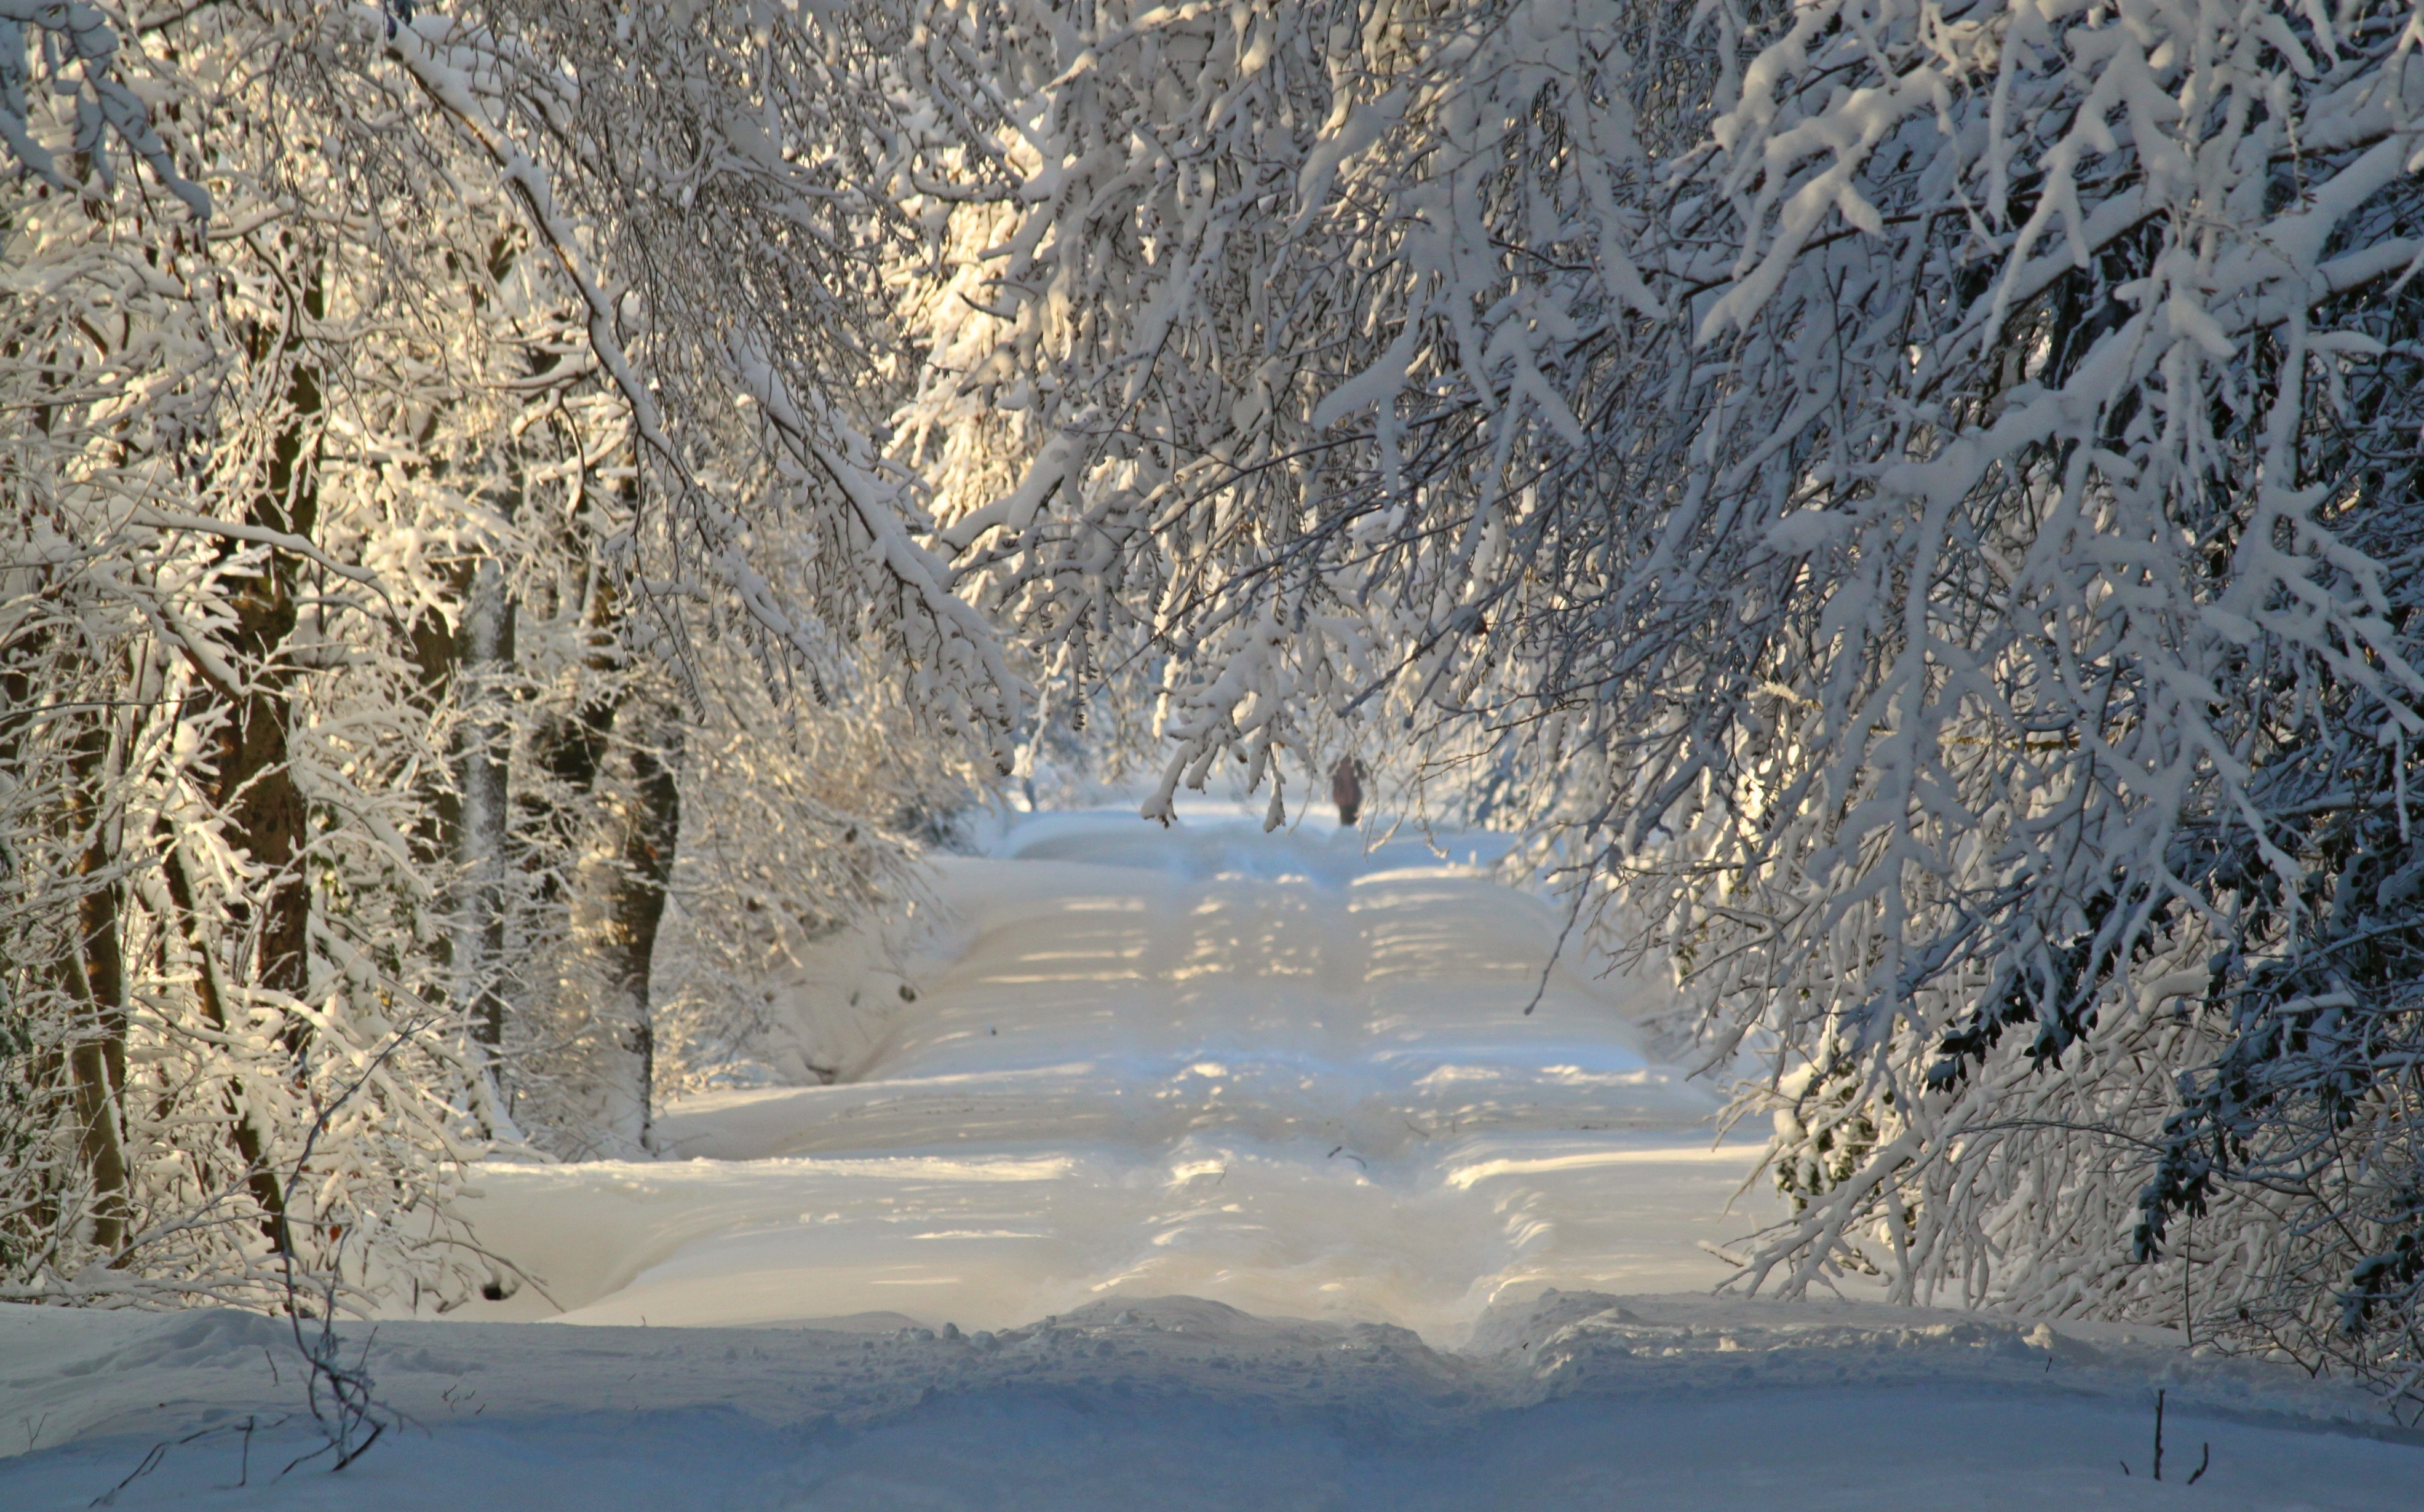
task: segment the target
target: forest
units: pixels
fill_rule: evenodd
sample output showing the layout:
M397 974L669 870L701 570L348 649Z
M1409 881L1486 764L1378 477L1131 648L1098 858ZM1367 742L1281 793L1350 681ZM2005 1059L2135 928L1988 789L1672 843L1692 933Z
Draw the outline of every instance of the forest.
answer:
M665 1106L766 1049L771 972L843 941L879 955L977 813L1133 776L1146 824L1206 785L1241 784L1278 830L1325 802L1342 763L1414 822L1511 836L1503 872L1554 899L1571 954L1666 974L1660 1041L1762 1136L1782 1215L1738 1249L1735 1285L1789 1297L1858 1277L1890 1301L2183 1328L2193 1341L2424 1391L2424 8L2391 0L0 0L0 1300L439 1312L500 1282L461 1200L477 1161L647 1159Z

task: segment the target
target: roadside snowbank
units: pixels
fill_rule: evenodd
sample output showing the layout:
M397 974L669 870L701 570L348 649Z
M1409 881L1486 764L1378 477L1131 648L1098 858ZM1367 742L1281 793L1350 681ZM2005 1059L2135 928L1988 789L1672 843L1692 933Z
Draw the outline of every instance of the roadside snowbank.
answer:
M1402 1328L1255 1317L1195 1298L1128 1299L1013 1330L944 1334L872 1317L824 1329L629 1329L410 1322L356 1328L383 1396L413 1424L341 1474L280 1468L312 1444L297 1421L292 1343L277 1323L228 1313L165 1315L0 1308L0 1419L36 1447L0 1463L0 1505L25 1511L86 1506L167 1443L170 1447L116 1503L127 1507L1060 1508L1716 1507L1770 1504L1864 1509L1906 1496L1942 1507L2136 1506L2409 1508L2424 1480L2424 1440L2398 1429L2364 1393L2258 1362L2195 1358L2155 1331L2041 1324L1837 1302L1794 1303L1556 1293L1485 1314L1468 1353L1436 1352ZM2156 1389L2168 1392L2166 1481L2149 1478ZM2210 1468L2193 1490L2182 1485L2207 1445Z

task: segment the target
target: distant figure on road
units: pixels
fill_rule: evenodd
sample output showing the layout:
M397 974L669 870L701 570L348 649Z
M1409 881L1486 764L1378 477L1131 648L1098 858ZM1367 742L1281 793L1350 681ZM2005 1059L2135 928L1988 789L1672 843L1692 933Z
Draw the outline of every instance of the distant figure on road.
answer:
M1332 772L1332 793L1339 814L1341 827L1352 827L1357 821L1364 797L1362 782L1369 771L1361 760L1351 756L1343 756Z

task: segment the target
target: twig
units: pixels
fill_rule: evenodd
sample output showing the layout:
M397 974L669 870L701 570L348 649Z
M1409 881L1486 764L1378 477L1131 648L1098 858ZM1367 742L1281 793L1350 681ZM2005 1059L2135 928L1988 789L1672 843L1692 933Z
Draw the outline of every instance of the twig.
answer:
M2162 1477L2163 1443L2163 1429L2166 1392L2159 1388L2155 1426L2152 1472L2154 1480L2161 1481Z
M248 1415L240 1426L242 1437L239 1481L232 1487L224 1487L219 1489L231 1489L243 1488L248 1485L248 1464L250 1440L256 1425L255 1418Z
M89 1506L104 1506L114 1505L117 1495L136 1479L153 1471L165 1457L169 1443L164 1440L153 1445L136 1468L114 1487L92 1501Z

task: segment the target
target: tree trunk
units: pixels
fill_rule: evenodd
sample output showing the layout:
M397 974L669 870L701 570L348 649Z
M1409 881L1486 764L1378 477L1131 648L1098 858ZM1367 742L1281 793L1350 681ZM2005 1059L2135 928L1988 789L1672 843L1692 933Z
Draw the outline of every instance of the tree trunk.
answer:
M110 1084L104 1039L86 1035L72 1042L68 1055L80 1151L91 1174L94 1194L90 1243L110 1255L113 1266L120 1263L127 1228L129 1175L120 1121L118 1097ZM71 957L62 964L71 991L91 1007L95 1001L80 963Z
M269 1142L252 1115L237 1082L230 1081L225 1099L232 1122L231 1139L244 1165L246 1184L262 1211L262 1231L279 1251L291 1254L283 1186L268 1159ZM194 894L182 854L172 843L164 866L168 895L163 915L176 918L184 944L196 962L198 995L204 1018L214 1029L224 1033L228 1027L220 963L194 905Z
M513 735L507 681L515 664L517 607L494 552L478 561L467 587L462 623L454 649L459 695L471 715L462 727L457 745L458 824L454 832L461 880L450 952L458 998L469 1011L474 1040L488 1049L492 1072L502 1045L508 1009L504 963L510 820L510 753ZM524 496L523 461L518 440L506 439L502 447L509 483L500 507L505 521L517 520ZM520 251L515 240L501 235L490 247L488 275L499 285L508 278ZM561 354L544 351L529 358L530 374L540 378L559 365ZM475 309L486 306L487 294L475 281L470 290Z
M311 892L299 863L308 841L309 808L292 772L289 741L293 672L283 660L299 621L296 586L302 565L293 554L271 548L259 571L235 581L233 642L247 676L219 729L212 762L215 802L229 821L228 838L266 873L255 898L231 899L231 915L253 933L256 950L249 978L262 988L300 997L309 987L308 931ZM326 405L316 365L294 358L286 392L284 421L273 443L267 474L247 513L247 524L307 538L317 528L319 422ZM306 340L297 319L273 348L265 335L256 343L255 361L294 358ZM326 290L316 270L302 292L300 316L315 323L326 315ZM289 1017L283 1037L288 1049L299 1058L309 1039L302 1020Z
M107 721L93 718L79 734L72 767L70 820L85 840L79 869L85 885L78 905L79 942L61 963L71 990L90 1014L90 1027L72 1040L69 1058L80 1146L92 1178L94 1193L92 1243L119 1261L127 1228L130 1175L125 1154L122 1101L126 1071L126 996L120 930L122 883L108 875L116 848L115 820L107 808L112 740Z
M411 653L419 678L422 712L434 718L453 689L459 652L456 636L438 612L431 609L416 618L409 629ZM441 778L431 781L426 791L427 817L412 835L417 857L435 866L458 857L460 850L461 802L457 785ZM438 959L451 969L454 962L452 947L453 919L450 915L433 941Z
M494 1054L502 1042L507 1009L501 979L505 932L510 728L502 682L514 661L515 608L498 563L484 559L471 576L458 644L457 661L461 696L471 712L459 737L457 784L461 803L455 847L462 876L450 951L459 1000L467 1006L474 1039Z
M679 801L678 771L683 735L677 709L659 700L639 694L625 701L615 718L613 789L608 799L609 831L598 908L607 1014L620 1059L608 1110L608 1127L630 1143L648 1149L652 1137L654 1043L651 987L653 958L678 840Z

